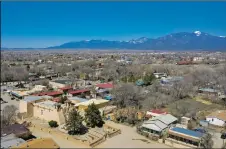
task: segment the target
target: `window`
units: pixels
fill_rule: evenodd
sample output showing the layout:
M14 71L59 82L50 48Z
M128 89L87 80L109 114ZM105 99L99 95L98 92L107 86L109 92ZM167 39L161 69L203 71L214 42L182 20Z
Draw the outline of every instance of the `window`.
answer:
M43 110L41 110L41 115L43 115Z

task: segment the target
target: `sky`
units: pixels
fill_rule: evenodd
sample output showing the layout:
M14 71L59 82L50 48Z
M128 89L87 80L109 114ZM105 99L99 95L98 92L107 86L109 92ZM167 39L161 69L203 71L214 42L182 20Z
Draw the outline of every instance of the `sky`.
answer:
M84 40L96 39L119 40L128 40L145 36L146 37L154 38L177 32L193 32L197 30L219 36L226 36L226 21L225 17L226 11L226 2L206 2L177 2L153 2L131 2L74 2L70 1L64 2L46 2L42 1L38 2L5 2L1 2L1 46L11 48L41 48L51 46L60 45L66 42Z

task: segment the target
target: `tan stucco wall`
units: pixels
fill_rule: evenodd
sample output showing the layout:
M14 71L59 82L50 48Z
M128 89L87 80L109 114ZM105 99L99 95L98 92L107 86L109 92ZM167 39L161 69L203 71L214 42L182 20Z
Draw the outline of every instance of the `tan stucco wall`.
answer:
M20 100L19 103L19 112L22 113L27 112L27 102L22 100Z
M58 122L59 125L60 123L59 116L57 110L58 109L45 109L41 107L35 106L34 107L34 117L46 120L47 121L53 120ZM43 114L41 116L41 110L43 110Z

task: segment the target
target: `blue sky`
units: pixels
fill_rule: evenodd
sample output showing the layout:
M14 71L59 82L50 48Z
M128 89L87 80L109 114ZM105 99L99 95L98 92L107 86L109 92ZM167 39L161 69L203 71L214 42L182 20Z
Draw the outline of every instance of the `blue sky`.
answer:
M43 2L2 2L1 9L2 47L16 47L20 48L27 47L33 47L35 48L59 45L65 42L82 40L95 39L122 40L127 40L144 36L154 38L175 32L186 31L191 32L198 30L216 35L226 36L226 21L225 17L226 11L226 2L68 2Z

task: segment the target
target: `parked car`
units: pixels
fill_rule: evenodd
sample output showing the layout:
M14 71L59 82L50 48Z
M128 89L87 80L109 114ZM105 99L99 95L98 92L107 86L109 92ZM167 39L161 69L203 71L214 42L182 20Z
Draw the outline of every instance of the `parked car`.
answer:
M196 128L195 130L194 128L194 131L202 133L206 133L208 132L204 129L200 128Z

